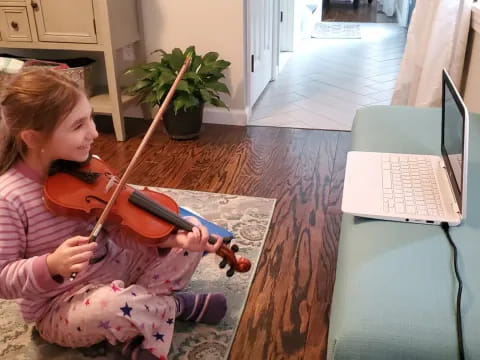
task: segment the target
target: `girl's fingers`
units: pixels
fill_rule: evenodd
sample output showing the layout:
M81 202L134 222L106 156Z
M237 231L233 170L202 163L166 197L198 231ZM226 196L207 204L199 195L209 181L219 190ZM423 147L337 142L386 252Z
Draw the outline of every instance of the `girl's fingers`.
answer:
M218 235L212 234L212 236L216 238L216 242L215 244L211 244L207 242L206 246L206 250L210 252L216 252L221 246L223 242L223 238Z
M73 256L70 259L70 263L72 264L76 264L85 262L91 260L89 259L93 256L93 252L91 251L87 251Z
M200 229L196 226L192 228L192 232L189 234L192 234L192 241L196 243L197 244L199 243L201 239L201 236Z
M75 237L77 238L77 246L79 245L88 244L90 239L89 237L85 236L79 236Z
M195 228L194 226L194 233L196 238L200 240L201 236L201 232L200 228L196 226Z
M209 234L208 229L204 226L203 225L199 226L199 227L201 235L201 241L204 245L205 244L208 242Z
M95 242L85 244L76 246L69 249L68 250L70 255L72 256L76 255L89 251L94 251L96 248L97 247L97 243Z
M221 247L223 243L223 239L222 237L218 235L213 235L217 238L217 242L214 246L213 245L215 253L220 247Z
M192 224L192 225L197 226L201 225L201 223L196 217L192 216L187 216L183 218Z
M68 245L70 247L74 247L79 245L88 243L89 237L81 236L75 236L66 240L65 240L64 244Z
M88 261L83 262L78 264L75 264L70 267L70 272L76 272L76 273L80 272L84 269L85 269L88 264Z
M208 240L209 236L209 233L206 227L201 225L199 226L194 226L191 231L185 234L185 241L183 242L185 247L193 251L202 251L207 249ZM181 238L179 238L177 233L177 240L184 240Z

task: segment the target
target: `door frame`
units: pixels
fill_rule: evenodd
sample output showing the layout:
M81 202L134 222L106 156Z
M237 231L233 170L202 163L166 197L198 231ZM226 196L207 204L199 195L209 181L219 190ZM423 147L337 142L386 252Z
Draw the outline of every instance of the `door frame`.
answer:
M272 45L272 80L276 80L278 76L279 72L279 57L280 47L279 43L280 27L280 2L277 0L274 3L274 11L273 22L272 20L273 25L272 38L273 36ZM277 14L277 16L274 15Z
M247 126L250 119L253 105L250 103L251 85L251 56L250 52L251 34L251 10L249 4L249 0L244 0L244 52L245 56L244 61L244 68L245 90L244 94L245 98L246 110L247 118L246 120ZM275 80L278 76L279 68L279 32L280 22L279 1L277 0L274 3L274 10L272 36L273 36L272 45L272 67L271 80Z
M280 0L279 3L279 11L283 13L283 19L279 24L284 23L285 27L285 31L284 35L286 39L287 45L285 49L281 49L284 51L289 51L294 52L294 12L295 0L282 0L285 4L284 10L280 5ZM280 38L279 40L279 48L280 46Z

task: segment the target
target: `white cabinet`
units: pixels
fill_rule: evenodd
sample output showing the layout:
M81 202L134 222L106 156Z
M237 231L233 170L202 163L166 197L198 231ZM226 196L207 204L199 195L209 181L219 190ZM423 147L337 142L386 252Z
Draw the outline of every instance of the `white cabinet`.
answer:
M26 7L19 6L17 7L10 7L2 6L0 9L0 31L3 39L14 42L31 42L32 39L27 11Z
M136 0L0 0L0 48L65 50L101 52L104 57L108 88L96 92L90 99L95 113L111 114L116 136L119 141L125 141L124 110L133 103L133 97L122 95L119 80L121 73L118 64L118 54L123 47L134 44L137 61L145 61L142 40L140 35L138 13ZM146 116L150 115L147 110L143 112Z
M75 0L35 0L32 4L36 27L39 41L83 43L97 43L95 27L95 19L92 0L85 0L81 1Z

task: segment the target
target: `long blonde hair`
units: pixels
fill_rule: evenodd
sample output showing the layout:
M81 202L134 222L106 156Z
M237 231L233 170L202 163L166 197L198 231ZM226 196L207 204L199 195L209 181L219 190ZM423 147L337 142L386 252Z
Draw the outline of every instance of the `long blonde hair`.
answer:
M62 75L57 71L46 68L30 67L23 70L12 78L2 93L0 105L0 175L5 172L18 160L25 157L27 149L19 134L24 130L36 130L42 133L47 140L52 134L58 124L73 110L81 95L82 91L74 81Z

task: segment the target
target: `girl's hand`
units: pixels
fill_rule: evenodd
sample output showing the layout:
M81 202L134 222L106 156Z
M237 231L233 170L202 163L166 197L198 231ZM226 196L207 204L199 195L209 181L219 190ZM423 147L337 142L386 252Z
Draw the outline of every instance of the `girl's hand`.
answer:
M95 242L88 243L89 237L80 236L76 236L66 240L52 253L48 255L46 260L51 276L60 275L64 277L69 277L74 272L79 272L87 266L90 259L93 255L93 252L98 244Z
M187 232L183 230L178 230L176 234L173 235L174 238L173 241L175 243L173 247L179 247L191 251L196 252L205 251L212 252L216 252L222 244L223 241L221 237L217 235L213 235L217 240L215 244L211 244L207 241L210 235L206 227L202 225L198 219L194 217L185 217L185 219L194 225L191 232Z

